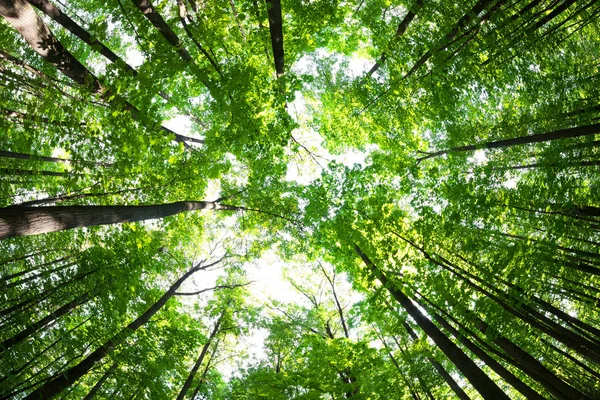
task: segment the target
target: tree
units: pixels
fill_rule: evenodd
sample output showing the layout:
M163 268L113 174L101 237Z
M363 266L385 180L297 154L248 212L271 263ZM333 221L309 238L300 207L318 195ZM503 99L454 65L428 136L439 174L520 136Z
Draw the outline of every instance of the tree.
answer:
M411 400L441 398L600 398L600 199L598 195L600 92L598 61L600 3L593 1L470 0L464 4L450 1L229 0L220 2L178 1L0 0L0 344L0 398L140 398L283 399L359 398ZM189 277L189 266L202 265L226 253L226 266Z

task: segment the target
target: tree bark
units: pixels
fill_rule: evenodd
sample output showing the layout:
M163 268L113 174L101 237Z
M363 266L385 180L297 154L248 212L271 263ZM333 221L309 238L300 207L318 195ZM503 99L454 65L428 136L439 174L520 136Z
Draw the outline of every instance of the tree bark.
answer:
M362 251L356 244L355 250L367 267L373 274L390 293L405 309L413 319L455 365L484 398L509 400L509 398L471 359L428 319L421 312L410 300L403 292L390 282L382 271L378 269L375 265Z
M564 129L545 133L522 137L470 145L460 146L427 154L427 155L418 159L417 162L446 154L457 152L473 151L479 149L490 149L507 147L562 139L572 138L596 134L600 133L600 124Z
M528 399L537 400L544 400L544 397L542 396L499 363L478 346L449 324L446 320L436 313L428 310L428 314L432 316L443 328L447 330L467 348L487 365L496 373ZM429 308L424 304L417 300L414 300L425 309ZM428 303L433 305L434 304L419 293L419 295Z
M282 16L280 0L265 0L267 5L270 34L276 73L278 78L284 74L284 56L283 39Z
M441 364L430 356L426 357L429 362L433 367L449 386L459 399L466 400L470 400L469 396L463 390L456 382ZM403 321L402 324L408 333L411 337L413 341L417 341L418 337L410 325L405 321Z
M39 207L9 207L0 209L0 240L16 236L26 236L77 228L139 221L160 218L192 210L215 210L232 209L215 202L205 201L182 201L182 202L154 205L126 206L61 206Z
M78 83L85 86L89 86L93 92L99 92L101 87L96 77L91 74L55 37L49 29L26 0L0 0L0 13L6 20L11 25L19 32L34 50L50 63L54 65L63 73Z

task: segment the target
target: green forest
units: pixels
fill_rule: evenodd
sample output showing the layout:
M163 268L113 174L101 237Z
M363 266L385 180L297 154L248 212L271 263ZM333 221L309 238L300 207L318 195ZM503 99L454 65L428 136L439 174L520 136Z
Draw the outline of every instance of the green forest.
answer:
M0 399L428 400L449 399L600 399L600 2L591 0L0 0Z

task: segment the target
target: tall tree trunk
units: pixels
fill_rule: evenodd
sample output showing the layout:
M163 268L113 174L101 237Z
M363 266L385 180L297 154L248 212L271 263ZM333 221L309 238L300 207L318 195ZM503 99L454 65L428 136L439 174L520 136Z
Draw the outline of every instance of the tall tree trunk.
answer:
M507 147L562 139L572 138L596 134L600 133L600 124L595 124L586 126L565 129L528 136L475 144L471 145L460 146L427 154L427 155L418 159L417 162L446 154L457 152L473 151L479 149L490 149Z
M130 72L131 74L136 75L137 71L123 60L74 21L70 17L66 15L59 9L47 0L26 0L32 5L40 10L49 17L86 43L93 49L95 49L112 62Z
M190 29L186 20L189 16L185 5L182 0L177 0L179 10L179 14L180 20L185 31L189 38L191 39L198 49L208 60L219 75L222 75L221 69L216 62L204 48L196 39Z
M28 160L50 162L66 164L70 164L71 160L60 158L42 156L23 153L14 152L2 150L0 150L0 157L7 158L19 159Z
M160 218L192 210L221 210L234 208L223 206L216 202L204 201L183 201L167 204L131 206L71 206L37 207L9 207L0 209L0 240L11 237L33 235L81 227L86 227L138 221Z
M280 0L265 0L267 6L271 41L275 66L277 77L281 77L284 73L284 57L283 38L282 17L281 4Z
M403 35L410 24L416 16L416 11L423 6L423 0L416 0L412 7L408 11L404 18L400 23L392 40L392 42ZM384 64L387 59L387 56L385 52L383 52L380 58L376 62L371 69L367 72L366 77L370 77Z
M172 30L160 14L156 10L149 0L131 0L135 5L143 14L158 30L163 37L170 43L185 62L191 62L192 60L191 56L183 46L176 34Z
M54 65L63 73L81 85L89 86L93 92L99 92L101 87L96 77L94 76L60 43L26 0L0 0L0 13L6 20L11 25L19 32L34 50L50 63Z
M421 312L410 300L403 292L390 282L382 271L378 269L375 265L361 250L356 244L355 250L367 267L373 274L390 293L405 309L411 317L435 343L463 374L475 388L484 398L509 400L508 396L457 346L428 319Z
M150 320L167 302L174 294L187 278L196 272L216 264L220 261L205 265L198 264L192 268L181 277L145 312L81 361L76 365L58 374L51 380L45 383L27 396L27 400L49 399L56 395L71 385L88 372L117 346L122 343L125 339Z
M83 400L92 400L96 394L101 388L104 383L116 369L118 364L114 363L106 371L94 386L88 393L84 398Z
M22 270L16 273L11 274L4 276L0 278L0 288L5 287L9 280L16 278L30 272L36 271L46 266L55 264L71 258L74 256L72 254L67 256L63 257L31 267L32 268ZM46 250L46 251L35 253L33 254L41 254L47 252L51 250Z
M550 371L537 360L509 340L492 332L490 336L493 342L507 354L521 365L533 377L545 386L547 390L560 399L576 400L589 399L589 398L570 385L566 383ZM482 320L477 318L477 328L484 334L488 333L489 325Z
M86 302L91 298L90 292L86 292L56 310L45 317L30 325L30 326L0 343L0 353L9 349L18 344L51 322L67 314L77 307Z
M198 393L206 379L206 377L212 365L211 364L216 353L219 343L219 341L217 341L212 351L204 369L201 377L198 384L195 389L190 398L191 399L195 399Z
M459 399L466 400L470 400L469 396L463 390L456 382L446 370L438 361L428 355L426 358L433 367L449 386ZM403 320L402 324L414 342L418 340L418 336L407 322ZM387 304L391 309L391 305Z
M415 63L411 69L403 78L404 79L414 74L418 68L427 62L431 57L435 53L443 50L453 43L460 32L463 29L472 21L474 15L476 19L478 15L494 2L494 0L479 0L467 13L462 16L450 32L447 33L440 44L430 49ZM498 2L502 2L505 0L501 0Z
M443 318L435 312L428 310L428 314L432 316L443 328L447 330L469 350L479 358L504 380L525 396L525 398L532 400L544 400L544 397L539 394L520 379L495 360L482 349L453 327ZM431 301L427 299L420 293L419 294L428 304L434 305ZM425 304L417 300L414 300L425 309L428 309Z
M189 389L198 370L202 364L210 346L213 340L219 331L222 319L226 311L223 311L218 319L215 324L206 342L203 346L199 356L196 362L192 368L177 397L177 400L183 400Z

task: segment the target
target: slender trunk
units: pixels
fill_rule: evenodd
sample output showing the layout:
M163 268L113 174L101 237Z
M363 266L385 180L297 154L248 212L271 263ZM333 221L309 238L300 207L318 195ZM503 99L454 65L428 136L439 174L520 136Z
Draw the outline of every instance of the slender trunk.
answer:
M36 271L46 266L55 264L71 258L74 256L70 255L69 256L63 257L44 263L40 265L36 265L28 269L23 270L19 272L7 275L0 278L0 281L5 283L12 279L16 278L30 272ZM45 253L52 250L44 251L32 254L31 256ZM0 284L0 289L6 285L4 283Z
M43 250L28 254L21 256L12 257L7 259L2 260L0 261L0 265L5 265L9 263L12 263L43 254L50 252L55 251L55 249L46 249L48 250ZM11 275L0 278L0 279L5 280L9 279Z
M2 150L0 150L0 157L7 158L19 159L28 160L50 162L66 164L70 164L71 160L60 158L42 156L23 153L13 152Z
M47 399L51 398L70 386L89 371L115 348L138 329L149 321L167 302L188 277L199 270L207 268L215 263L208 265L197 265L192 268L181 277L149 308L140 316L129 324L92 353L82 360L76 365L57 375L51 381L47 382L26 397L27 400Z
M574 4L576 0L565 0L561 5L557 7L550 13L546 15L537 22L534 26L532 30L536 30L543 26L549 22L563 12L573 4Z
M414 5L410 8L408 12L400 23L395 34L394 39L401 37L405 32L409 25L413 20L416 16L416 10L422 7L424 1L420 0L416 0ZM380 57L366 75L366 77L370 77L384 64L387 59L387 55L384 51Z
M160 218L192 210L208 210L231 209L215 202L199 201L182 201L182 202L154 205L126 206L73 206L27 207L9 207L0 209L0 240L11 237L33 235L76 228L131 222Z
M474 343L449 324L447 321L435 312L428 311L428 314L432 316L442 327L448 331L468 349L480 359L502 378L522 394L528 399L537 400L544 400L544 397L539 394L520 379L509 371ZM424 304L417 300L414 300L425 309L429 309ZM433 304L420 293L419 294L428 304Z
M81 174L77 174L69 172L61 172L41 170L28 170L13 168L0 168L0 174L7 175L35 176L49 176L66 178L73 177L81 176Z
M437 46L431 48L418 60L407 74L402 78L404 79L414 74L418 68L427 62L431 57L435 53L443 50L455 41L458 34L463 29L472 21L474 15L476 18L485 8L492 4L494 0L479 0L467 13L462 16L451 31L447 33L441 43Z
M50 270L41 272L24 278L17 281L11 282L0 286L0 292L8 289L12 287L19 286L36 279L41 277L45 275L49 275L62 270L68 268L77 264L76 262L72 262L57 267Z
M281 77L284 73L284 59L283 36L281 5L280 0L265 0L267 5L271 41L275 66L277 77Z
M18 31L34 50L50 63L54 65L63 73L81 85L90 87L93 92L99 92L101 87L96 77L94 76L60 43L26 0L2 0L0 3L0 13L6 20L11 25Z
M53 342L33 357L26 363L20 367L15 369L11 371L5 376L0 379L0 383L7 379L9 376L14 378L27 368L43 355L54 347L61 341L71 333L89 321L93 317L91 316L84 320L74 327L68 330L64 336L60 336Z
M559 399L569 399L563 394L576 390L562 380L533 357L521 349L509 340L499 334L491 335L491 343L495 344L507 354L500 352L491 346L488 341L485 341L477 336L446 311L428 300L428 303L444 314L465 332L469 333L473 338L479 342L481 346L505 360L515 367L521 370L532 379L538 382L551 394ZM476 325L480 327L486 325L478 316L472 315L471 317Z
M180 20L188 37L191 39L198 49L208 60L216 71L221 75L222 75L221 69L215 61L199 42L196 39L189 28L186 18L188 18L187 10L182 0L177 0L178 5L179 9L179 14Z
M203 346L199 356L196 362L192 368L182 388L177 397L177 400L183 400L188 391L191 386L192 382L196 375L198 370L202 364L205 357L207 353L212 341L217 334L219 330L225 311L223 311L221 315L215 324L211 333L206 342Z
M118 364L114 363L110 367L102 376L94 386L88 393L84 398L83 400L89 400L93 399L96 394L100 389L104 383L116 369Z
M591 161L582 161L562 163L534 163L530 164L495 168L495 169L500 170L509 170L507 169L516 170L526 169L541 168L560 168L583 167L596 166L600 165L600 160L595 160Z
M8 350L21 342L51 322L69 313L75 308L88 301L91 297L90 292L86 292L56 310L45 317L39 320L20 332L0 343L0 352Z
M158 30L163 37L170 43L185 62L191 62L192 60L191 56L183 46L176 34L171 29L163 18L155 9L149 0L131 0L135 5L143 14Z
M14 28L18 30L36 52L62 72L80 85L87 86L95 93L101 94L106 98L115 97L110 103L118 108L130 112L134 120L145 123L140 112L136 107L124 100L118 101L119 97L112 93L103 86L98 79L68 52L56 38L26 0L1 0L0 5L0 13ZM174 135L176 141L184 143L188 141L203 143L201 139L195 139L180 135L165 127L161 126L161 130L168 135ZM4 58L15 59L3 52L0 52ZM140 0L140 4L148 2Z
M239 16L233 0L229 0L229 2L233 15L241 35L241 36L245 43L247 39L245 33L240 23Z
M209 358L204 369L201 377L198 384L195 389L190 398L192 400L196 398L196 396L201 388L203 383L205 382L207 374L210 369L212 360L216 353L219 344L218 340L215 346L214 346Z
M426 357L429 362L449 386L459 399L466 400L470 400L469 396L463 390L450 375L442 365L436 360L429 356ZM403 321L402 324L409 334L414 341L419 340L417 335L407 321Z
M532 377L537 376L543 380L537 379L541 383L554 395L559 399L580 400L589 398L570 385L564 382L540 363L540 362L509 340L492 332L490 336L494 343L525 368L532 373ZM477 327L484 334L488 334L489 325L478 318Z
M563 139L592 135L600 133L600 124L595 124L586 126L565 129L528 136L475 144L471 145L460 146L427 154L427 155L418 159L417 163L427 159L440 156L446 154L458 152L473 151L479 149L491 149L508 147L513 146Z
M376 267L373 263L361 250L356 244L354 248L367 267L373 274L390 293L405 309L412 318L446 355L484 398L509 400L508 396L455 344L432 323L410 300L402 291L389 282L384 273Z
M506 301L508 299L503 294L495 295L481 286L478 286L465 276L458 272L459 270L477 282L485 286L490 286L478 277L451 263L438 254L437 256L441 261L434 258L424 249L407 239L403 237L396 232L392 231L395 235L403 240L422 253L427 260L457 276L472 288L495 302L503 309L518 318L559 341L588 358L596 362L600 362L600 346L597 344L563 327L541 313L535 310L525 303L520 304L520 309L518 310ZM502 234L511 237L516 235ZM493 287L491 290L497 291Z
M93 49L96 50L112 62L123 68L135 76L138 72L123 60L74 21L55 6L46 0L26 0L32 5L40 10L49 17L86 43Z

